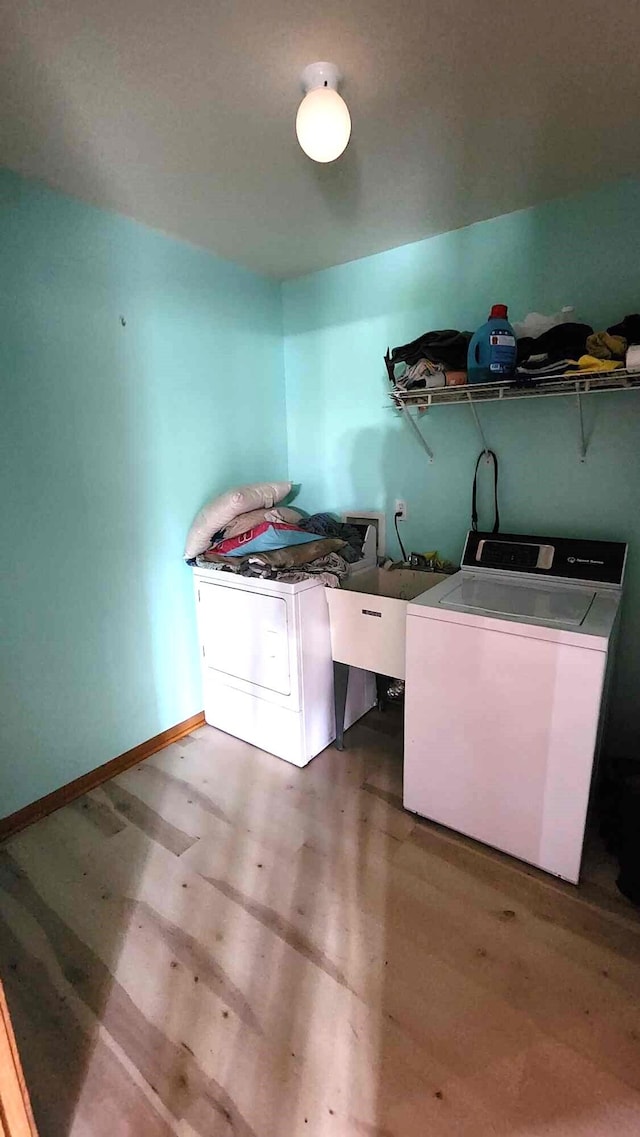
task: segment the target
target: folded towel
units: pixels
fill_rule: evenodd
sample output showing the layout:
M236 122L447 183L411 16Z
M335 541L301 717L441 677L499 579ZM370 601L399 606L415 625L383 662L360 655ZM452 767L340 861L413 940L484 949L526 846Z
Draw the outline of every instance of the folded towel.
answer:
M587 371L598 371L605 372L617 369L623 366L621 362L608 359L606 360L597 358L592 355L586 354L579 357L578 364L580 370Z

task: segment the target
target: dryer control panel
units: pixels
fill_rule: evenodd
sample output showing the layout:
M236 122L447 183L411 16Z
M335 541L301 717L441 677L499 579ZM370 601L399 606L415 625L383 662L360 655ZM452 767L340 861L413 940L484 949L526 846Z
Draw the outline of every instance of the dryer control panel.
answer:
M496 572L523 573L559 580L594 582L621 587L623 579L627 548L625 543L581 539L469 531L460 567L467 569L482 568Z

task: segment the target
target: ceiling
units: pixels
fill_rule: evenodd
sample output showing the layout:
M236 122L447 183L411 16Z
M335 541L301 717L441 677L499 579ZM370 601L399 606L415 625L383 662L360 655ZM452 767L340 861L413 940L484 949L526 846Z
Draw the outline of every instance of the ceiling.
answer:
M289 277L350 260L640 170L639 4L634 0L353 0L33 0L0 0L0 162L82 199L123 213L271 276ZM344 156L326 167L312 163L298 148L294 131L300 73L307 63L324 58L337 62L345 76L342 92L352 113L353 137Z

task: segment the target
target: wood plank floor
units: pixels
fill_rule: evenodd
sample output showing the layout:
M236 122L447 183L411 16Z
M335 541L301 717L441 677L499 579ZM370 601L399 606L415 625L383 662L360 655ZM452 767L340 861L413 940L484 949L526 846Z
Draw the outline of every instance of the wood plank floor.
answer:
M391 721L374 714L348 733L349 751L328 750L302 771L206 727L6 842L0 850L0 964L42 1137L483 1137L636 1137L640 1130L640 921L634 909L606 887L607 867L598 863L579 892L412 817L401 809L401 749Z

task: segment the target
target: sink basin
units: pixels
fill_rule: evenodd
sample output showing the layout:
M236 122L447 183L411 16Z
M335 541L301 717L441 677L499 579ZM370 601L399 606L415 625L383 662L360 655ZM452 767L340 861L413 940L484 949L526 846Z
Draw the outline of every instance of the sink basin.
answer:
M383 569L377 568L355 573L346 580L340 589L326 589L330 618L332 656L335 661L396 678L405 678L405 640L407 603L445 579L445 575L406 569Z

